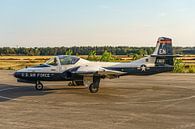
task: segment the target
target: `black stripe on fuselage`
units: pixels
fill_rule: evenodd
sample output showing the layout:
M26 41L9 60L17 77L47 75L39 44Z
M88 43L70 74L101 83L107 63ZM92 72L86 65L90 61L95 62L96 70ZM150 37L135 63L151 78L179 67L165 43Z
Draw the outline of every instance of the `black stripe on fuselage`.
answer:
M31 82L42 81L69 81L74 79L75 80L81 80L83 79L82 76L77 75L73 75L68 71L61 73L41 73L25 72L16 72L14 76L20 80L26 80Z
M151 75L164 72L168 72L173 70L173 67L171 66L158 66L154 67L147 67L143 69L140 67L141 68L137 67L126 67L122 68L110 67L105 67L105 69L107 69L117 71L118 71L126 73L123 75Z

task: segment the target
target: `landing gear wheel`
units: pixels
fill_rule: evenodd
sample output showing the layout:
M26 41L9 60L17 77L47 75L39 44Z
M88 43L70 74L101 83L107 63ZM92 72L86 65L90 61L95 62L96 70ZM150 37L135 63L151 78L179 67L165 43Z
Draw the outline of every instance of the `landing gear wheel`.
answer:
M93 93L97 93L99 89L99 87L95 87L93 83L89 86L89 89L92 94Z
M35 86L35 89L40 91L43 90L43 84L41 82L37 82Z

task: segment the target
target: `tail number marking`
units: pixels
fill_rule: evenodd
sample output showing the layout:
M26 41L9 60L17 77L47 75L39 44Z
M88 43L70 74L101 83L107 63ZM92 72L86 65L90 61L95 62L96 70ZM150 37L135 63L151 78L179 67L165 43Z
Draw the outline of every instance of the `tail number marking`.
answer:
M166 54L166 50L164 49L159 49L159 54Z

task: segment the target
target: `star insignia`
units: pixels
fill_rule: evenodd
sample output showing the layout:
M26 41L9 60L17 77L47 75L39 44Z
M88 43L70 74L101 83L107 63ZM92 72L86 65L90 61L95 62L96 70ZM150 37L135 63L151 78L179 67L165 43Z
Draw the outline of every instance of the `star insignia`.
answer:
M141 66L141 71L145 72L146 70L146 66Z

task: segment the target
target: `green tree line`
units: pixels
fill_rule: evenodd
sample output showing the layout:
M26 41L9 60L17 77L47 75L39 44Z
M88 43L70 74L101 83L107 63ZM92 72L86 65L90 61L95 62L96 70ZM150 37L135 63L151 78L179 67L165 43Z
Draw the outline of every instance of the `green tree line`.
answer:
M37 48L39 47L31 48L27 48L23 47L15 48L6 47L0 48L0 55L22 55L37 56L42 55L40 56L49 55L62 55L66 54L77 55L89 55L90 52L95 51L97 55L101 55L106 51L110 52L114 55L126 55L143 54L147 55L152 53L154 50L154 48L152 47L113 47L109 46L99 47L92 47L89 46L85 47L53 47Z
M0 55L22 55L37 56L42 55L40 56L49 55L62 55L66 54L77 55L89 55L90 52L95 51L96 55L102 55L106 50L114 55L134 55L135 57L141 55L148 55L150 54L154 51L154 47L126 47L121 46L115 47L109 46L97 47L85 46L83 47L48 47L42 48L44 47L37 48L39 47L29 48L21 47L17 48L7 47L0 47ZM195 54L195 47L187 48L178 47L174 47L174 53L181 54Z

